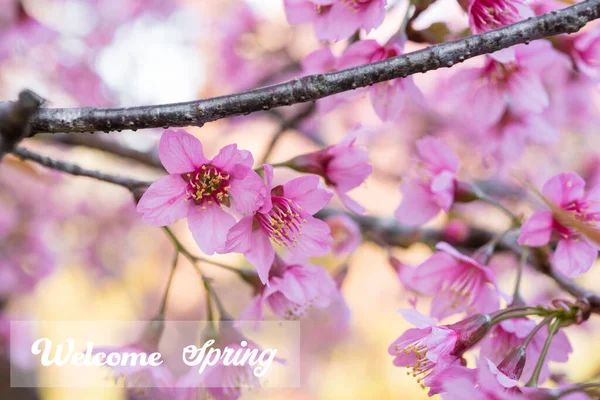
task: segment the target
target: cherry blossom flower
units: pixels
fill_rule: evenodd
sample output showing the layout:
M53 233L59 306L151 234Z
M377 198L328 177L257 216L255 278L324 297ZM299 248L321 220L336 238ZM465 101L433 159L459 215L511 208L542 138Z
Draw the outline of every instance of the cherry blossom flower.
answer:
M447 212L453 203L456 183L456 174L458 170L459 161L457 156L450 147L438 139L429 137L417 141L418 158L422 165L417 177L402 184L401 188L403 195L402 203L396 211L395 216L400 223L412 226L421 225L434 217L442 210Z
M159 146L159 156L163 165L170 174L155 182L148 188L138 203L137 211L143 214L142 220L148 224L156 226L169 225L178 219L187 217L189 226L193 236L200 249L207 255L223 252L227 232L235 223L234 217L225 210L233 203L237 212L244 214L254 213L263 203L266 195L265 187L259 176L252 170L253 158L249 151L239 150L235 144L224 147L213 159L209 160L204 156L201 142L193 136L182 130L168 130L162 135Z
M576 277L588 271L597 257L598 251L597 246L573 229L563 225L553 217L552 212L548 211L537 211L523 224L518 242L522 245L533 247L543 246L549 243L554 232L559 239L553 258L553 265L559 271L569 277ZM585 182L577 173L561 173L549 179L542 188L542 194L549 200L581 221L593 226L600 220L599 208L600 196L599 188L594 188L585 193Z
M468 10L469 24L474 34L481 33L515 23L522 20L534 16L533 12L526 4L524 0L471 0Z
M496 363L499 364L516 348L522 345L524 340L535 327L535 322L526 318L518 318L502 321L493 327L488 336L481 342L481 354ZM563 331L559 330L553 337L540 374L540 381L544 381L551 375L548 366L548 361L566 362L572 350L567 337ZM526 357L522 372L522 380L528 380L531 376L539 358L548 334L547 330L541 329L533 338L526 349Z
M432 319L414 310L399 310L403 318L417 327L409 329L393 342L389 348L389 354L394 356L394 365L412 369L414 377L428 386L436 374L454 363L463 353L474 345L485 336L489 329L491 319L489 315L477 314L451 325L436 326Z
M405 77L391 80L375 84L367 89L374 109L379 118L384 121L393 121L398 120L406 106L411 102L418 105L422 105L425 102L422 94L415 84L412 77ZM399 56L403 53L403 41L392 38L388 43L382 46L376 40L361 40L349 46L339 58L336 64L336 69L340 70L356 66L367 64L384 60L388 58Z
M329 225L334 243L332 247L333 253L339 256L351 254L359 247L362 241L362 236L360 228L354 220L345 214L339 213L325 218L324 221Z
M573 48L571 53L578 71L584 74L595 81L600 80L600 27L596 26L594 29L587 31L578 36L573 43Z
M296 319L304 317L310 307L325 308L330 305L337 292L336 284L328 273L322 266L294 264L288 265L277 256L269 272L269 286L260 285L255 297L242 313L239 318L240 321L263 320L263 308L266 303L274 314L285 319Z
M324 41L339 41L350 37L357 30L361 28L368 32L377 27L384 21L386 0L284 0L285 10L288 22L294 24L312 23L314 27L315 33L318 39Z
M498 307L500 293L494 273L491 269L472 258L462 254L447 243L441 242L436 247L439 251L434 254L422 264L415 269L411 269L410 279L403 283L408 287L422 294L433 294L434 296L431 307L431 316L441 319L457 313L491 312ZM406 275L399 274L402 280Z
M368 151L355 146L356 138L348 138L340 143L326 148L326 149L298 156L289 161L286 165L297 171L317 174L323 177L327 185L331 187L336 193L344 205L351 211L360 214L364 213L365 209L359 204L348 196L347 192L361 185L373 171L373 166L368 163Z
M541 72L560 57L548 41L538 41L527 45L519 45L509 49L511 51L487 57L483 67L464 69L453 75L451 92L456 105L469 104L468 108L461 107L459 111L462 118L466 117L473 126L483 129L491 126L499 122L509 108L514 115L522 116L532 114L539 114L549 106L550 99L541 77Z
M286 248L293 254L304 258L328 254L333 241L330 235L330 229L326 223L311 216L324 207L331 199L332 193L321 186L317 176L307 176L296 178L284 184L273 187L273 168L269 164L264 166L267 189L270 194L266 199L262 207L253 215L244 217L231 228L227 236L226 251L243 253L249 262L254 265L263 284L268 284L268 275L275 256L275 250L273 245Z

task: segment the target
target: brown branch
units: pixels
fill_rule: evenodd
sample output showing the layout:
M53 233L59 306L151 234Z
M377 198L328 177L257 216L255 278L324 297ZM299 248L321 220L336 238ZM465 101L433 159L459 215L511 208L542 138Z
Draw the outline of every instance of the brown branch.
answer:
M39 133L112 131L175 126L201 126L205 123L232 116L267 110L278 107L317 100L328 96L385 81L452 66L474 57L495 52L508 47L559 34L576 32L589 22L600 17L600 0L587 0L577 4L495 30L449 42L433 45L422 50L387 59L379 62L330 73L307 76L279 84L235 94L183 103L123 108L54 108L40 109L32 118L32 133Z
M122 186L128 189L135 194L142 193L153 182L148 182L120 176L104 173L99 171L89 170L81 167L75 164L57 160L33 152L23 147L17 147L11 152L23 160L29 160L49 168L61 171L71 175L87 177L106 182Z
M7 153L11 151L21 140L31 134L31 129L30 120L35 111L43 104L45 100L30 90L24 90L19 95L17 102L6 102L0 103L0 159Z

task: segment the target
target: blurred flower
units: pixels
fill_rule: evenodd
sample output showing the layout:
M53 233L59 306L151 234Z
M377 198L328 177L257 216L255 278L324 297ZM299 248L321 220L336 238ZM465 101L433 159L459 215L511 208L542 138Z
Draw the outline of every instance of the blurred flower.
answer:
M360 228L352 218L345 214L340 213L325 218L324 221L329 225L334 243L333 242L332 249L334 253L339 256L352 254L362 243L362 236Z
M137 210L144 215L142 219L147 224L158 226L169 225L178 219L187 217L189 226L193 236L200 249L207 255L223 252L228 230L236 223L234 217L224 210L233 202L237 211L244 214L252 213L262 205L266 194L264 185L258 174L252 170L253 158L249 151L238 150L236 144L226 146L211 160L204 158L202 144L198 139L182 130L167 130L162 135L159 146L159 156L163 165L170 174L155 182L148 188L138 203Z
M275 251L271 242L279 246L285 247L293 254L304 258L328 254L332 241L328 224L311 216L321 209L330 201L332 194L321 186L317 176L307 176L294 179L284 184L273 187L273 167L269 165L264 165L267 191L271 195L266 198L263 206L253 215L244 217L232 227L227 235L226 250L244 254L247 259L256 269L263 284L269 284L268 275L275 256Z
M350 211L361 214L366 210L359 204L348 196L346 193L362 184L373 171L373 166L368 163L368 151L355 146L356 138L348 138L340 143L326 148L326 149L298 156L292 159L285 165L297 171L316 174L322 176L328 186L332 187L342 202Z
M356 31L362 28L368 32L377 27L383 22L385 15L385 7L387 0L284 0L284 3L287 19L290 24L297 24L310 23L314 25L315 34L320 41L336 41L348 38Z
M370 95L371 102L377 115L384 121L397 121L406 105L412 102L421 105L424 101L423 96L415 84L412 77L405 77L391 80L375 84L367 89ZM399 40L394 37L386 44L382 46L376 40L361 40L350 45L339 58L336 64L336 69L339 70L380 61L401 55L403 52L403 40Z
M475 34L492 30L508 25L513 24L529 17L533 17L533 13L523 0L472 0L468 8L469 24L473 33Z
M392 343L389 349L389 354L395 357L393 365L411 368L414 376L418 378L418 382L422 381L427 387L437 373L452 365L466 351L483 338L490 328L491 319L489 315L477 314L451 325L436 326L432 319L413 310L399 310L405 319L417 327L408 330Z
M535 322L526 318L516 318L503 321L494 326L487 337L481 342L481 355L491 360L497 364L501 364L510 354L514 349L520 347L523 343L525 339L536 326ZM550 376L549 365L549 361L563 362L567 361L569 354L572 350L566 335L561 329L554 336L540 374L540 382L544 381ZM526 354L525 361L523 366L522 375L523 380L528 380L531 376L539 358L542 349L547 337L547 330L541 329L533 338L531 342L525 350Z
M595 26L594 28L577 36L573 43L573 48L572 55L576 66L579 72L583 73L591 79L598 81L600 78L600 26Z
M447 243L441 242L436 247L439 251L432 255L429 259L413 270L409 282L404 282L408 287L413 288L420 293L434 295L431 307L431 315L435 318L441 319L454 314L462 312L472 313L477 312L489 312L497 309L499 301L499 290L494 273L489 267L483 265L474 259L460 253ZM404 278L401 273L400 278Z
M459 161L457 156L450 147L438 139L429 137L417 141L417 148L419 160L422 164L422 169L418 171L417 178L403 183L401 187L403 195L402 203L396 211L395 216L400 223L412 226L421 225L434 217L442 210L448 212L453 202Z
M526 220L521 229L521 234L518 240L519 244L534 247L543 246L549 243L553 232L560 237L553 259L554 268L569 277L576 277L588 271L597 257L598 252L597 245L591 242L585 237L572 228L566 226L552 216L552 211L537 211ZM593 188L586 194L584 190L586 183L577 173L561 173L548 180L542 188L542 194L550 201L579 220L588 224L593 227L600 218L598 204L600 204L600 193L599 188Z
M274 314L285 319L296 319L304 317L311 307L322 308L328 307L337 292L336 284L327 271L321 266L294 264L289 265L276 256L273 264L269 272L269 286L260 286L254 298L238 318L242 322L263 319L263 307L265 303L270 307Z

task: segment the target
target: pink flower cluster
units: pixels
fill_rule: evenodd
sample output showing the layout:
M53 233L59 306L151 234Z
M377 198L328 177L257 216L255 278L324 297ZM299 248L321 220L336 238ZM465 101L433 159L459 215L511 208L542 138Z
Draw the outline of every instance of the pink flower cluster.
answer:
M327 205L333 194L321 185L318 175L297 177L281 185L275 185L272 165L263 165L265 183L253 169L253 156L247 151L238 149L235 144L226 146L212 159L205 158L200 140L185 132L167 130L159 142L159 157L169 174L151 185L139 201L137 211L143 214L142 220L150 225L164 226L186 217L190 230L200 249L206 254L234 252L242 253L255 267L262 283L270 286L269 291L263 294L262 299L277 299L277 288L288 287L282 282L298 282L313 276L313 271L306 275L300 269L290 268L289 273L273 276L269 273L275 260L277 248L287 249L290 254L304 259L328 254L333 241L328 224L312 216ZM327 185L333 187L348 207L357 211L363 208L348 197L345 192L361 184L372 171L372 167L368 165L366 152L355 147L353 141L330 147L322 151L302 156L303 162L289 162L289 166L298 170L323 176ZM289 300L298 302L313 301L316 295L303 296L298 293Z

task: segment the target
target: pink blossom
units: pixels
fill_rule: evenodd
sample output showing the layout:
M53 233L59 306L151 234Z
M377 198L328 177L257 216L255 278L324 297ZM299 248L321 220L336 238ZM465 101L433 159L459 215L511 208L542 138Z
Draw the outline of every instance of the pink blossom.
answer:
M368 32L382 24L385 14L386 0L284 0L285 11L289 24L296 24L310 23L314 25L315 34L320 41L339 41L350 37L358 29L364 29Z
M535 327L536 323L530 319L524 318L517 318L508 320L502 321L493 327L489 335L481 342L481 354L497 364L499 364L516 348L522 345L524 340ZM548 366L548 361L567 362L569 354L572 350L566 335L562 330L559 330L553 338L543 366L540 375L540 381L544 381L551 375ZM541 329L534 337L525 350L526 357L522 370L521 378L525 381L530 378L539 359L541 351L548 335L547 329Z
M600 77L600 27L597 26L592 29L583 33L576 38L573 43L573 48L571 53L578 71L584 74L597 82Z
M416 104L421 104L424 102L423 95L414 83L412 77L395 79L375 84L367 89L374 109L379 118L384 121L395 121L399 119L403 110L411 101ZM350 45L338 59L336 66L338 70L385 60L385 59L398 56L402 54L403 43L393 38L393 39L383 46L374 40L362 40Z
M547 245L550 241L553 233L559 238L558 244L553 257L553 265L559 271L569 277L576 277L588 271L597 257L598 251L597 246L573 229L563 225L553 217L552 212L548 211L537 211L523 224L518 242L522 245L534 247ZM600 220L599 208L600 196L600 188L594 188L585 194L585 182L577 173L561 173L548 180L542 188L542 193L548 200L580 220L593 226Z
M223 252L227 232L235 223L234 217L225 210L233 203L237 212L244 214L254 213L263 203L266 195L265 187L259 176L252 170L253 158L249 151L239 150L235 144L225 146L211 161L204 157L201 141L182 130L168 130L162 135L159 146L159 156L163 165L170 174L155 182L147 189L138 204L137 211L143 214L142 220L148 224L156 226L169 225L178 219L187 217L190 230L200 249L207 255Z
M276 256L273 264L269 272L269 286L260 285L254 298L239 317L239 321L263 320L263 308L266 303L277 316L287 319L296 319L304 317L307 312L311 307L322 308L328 307L337 292L336 284L326 270L320 266L293 264L289 265Z
M527 144L550 144L555 143L559 140L560 134L556 126L546 119L543 114L530 114L523 116L516 115L508 111L499 122L488 129L485 135L481 135L484 142L484 153L490 154L501 163L517 160L522 154Z
M537 41L527 46L521 45L510 48L510 52L498 53L488 57L483 67L477 68L464 69L453 75L451 91L455 104L462 105L456 111L464 118L468 118L471 124L480 129L484 129L498 123L509 109L513 115L522 116L532 114L538 114L545 110L550 104L548 93L541 79L541 72L555 61L559 57L548 41ZM462 104L470 104L466 109Z
M459 161L457 156L450 147L438 139L429 137L417 141L418 160L422 165L417 177L402 184L403 201L396 211L395 216L400 223L412 226L421 225L434 217L442 210L448 212L453 202Z
M490 327L490 316L481 314L475 315L451 325L436 326L432 319L414 310L400 310L404 318L417 327L408 330L392 343L388 350L390 355L395 356L394 365L412 369L413 376L417 377L419 382L424 380L424 384L428 385L438 372L451 365L466 351L484 337Z
M523 0L472 0L468 8L469 24L473 33L475 34L492 30L515 23L522 20L533 16L533 11L527 6Z
M5 4L0 4L1 9L0 14L0 61L3 61L13 54L38 45L50 42L57 37L56 32L43 25L37 20L27 14L20 2L14 1L10 1L11 5ZM14 7L13 11L9 7Z
M347 192L361 185L373 171L373 166L368 163L368 151L355 146L356 138L345 140L338 144L326 148L326 149L298 156L289 161L286 165L297 171L317 174L323 177L327 185L335 191L342 202L350 211L361 214L366 210L359 204L348 196Z
M267 284L269 271L274 260L275 252L273 245L286 248L293 254L304 258L328 254L333 241L330 235L330 229L326 223L311 216L324 207L331 199L332 193L320 186L318 176L305 176L294 179L284 184L273 187L273 168L269 165L264 165L267 189L270 194L266 199L262 207L253 215L244 217L232 227L227 235L226 250L243 253L249 262L254 265L263 284Z
M423 294L433 294L434 296L431 307L431 316L441 319L457 313L466 312L470 314L476 312L489 312L497 309L500 294L494 273L491 269L472 258L462 254L446 243L442 242L435 246L439 251L414 270L411 279L406 285Z
M119 365L109 367L113 370L115 377L123 377L125 388L154 387L168 387L173 380L173 376L170 370L163 364L158 367L154 367L149 365ZM99 347L94 348L93 354L104 353L132 353L149 355L158 351L159 345L164 329L164 321L160 320L155 320L148 323L137 340L129 344L121 346Z
M329 225L333 242L332 251L338 256L351 254L359 247L362 242L362 236L360 228L352 218L345 214L339 213L325 218L324 221Z

